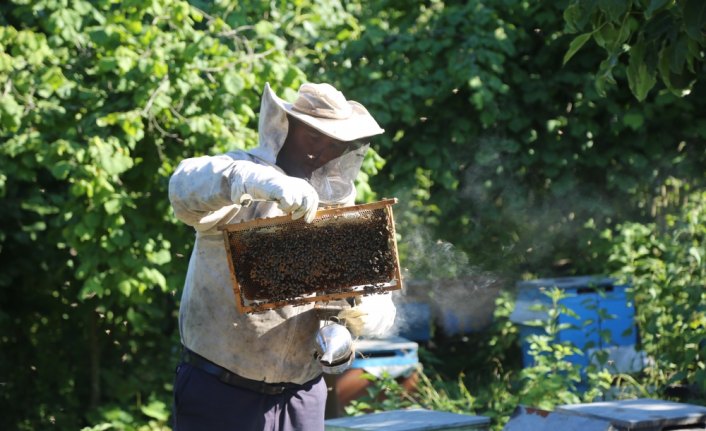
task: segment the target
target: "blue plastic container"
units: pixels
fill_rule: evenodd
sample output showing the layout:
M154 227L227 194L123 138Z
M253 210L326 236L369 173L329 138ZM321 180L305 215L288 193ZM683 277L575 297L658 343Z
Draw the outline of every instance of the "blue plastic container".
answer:
M558 324L570 324L568 328L559 330L557 342L570 342L583 352L572 356L568 360L585 368L591 361L588 352L592 349L604 349L621 346L635 346L637 342L637 332L634 320L634 306L629 300L626 294L627 285L616 284L614 279L606 277L582 276L524 281L517 284L518 290L515 309L509 319L518 324L522 346L523 366L533 366L533 358L529 354L528 336L534 334L544 334L542 326L532 326L533 321L546 322L547 317L546 308L551 306L551 300L545 291L554 287L561 289L567 296L559 302L571 312L559 313Z
M418 344L402 337L391 337L382 339L360 339L356 341L355 348L355 358L351 364L351 368L360 368L368 370L375 369L396 369L409 367L412 368L417 366L419 362L418 355Z

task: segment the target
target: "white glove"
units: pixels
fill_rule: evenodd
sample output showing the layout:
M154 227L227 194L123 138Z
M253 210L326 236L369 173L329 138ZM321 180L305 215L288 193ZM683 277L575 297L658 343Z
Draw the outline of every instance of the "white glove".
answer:
M272 167L248 163L238 166L237 172L242 178L242 184L234 184L231 189L231 200L236 203L240 203L245 194L250 195L253 200L273 201L278 203L279 208L286 213L292 213L292 219L298 219L304 217L305 222L310 223L315 217L319 202L319 198L315 189L306 181L302 179L282 174Z
M387 335L394 323L396 313L396 309L390 294L377 294L372 296L360 297L360 304L351 308L340 311L338 317L355 337L364 336L374 338L378 338Z

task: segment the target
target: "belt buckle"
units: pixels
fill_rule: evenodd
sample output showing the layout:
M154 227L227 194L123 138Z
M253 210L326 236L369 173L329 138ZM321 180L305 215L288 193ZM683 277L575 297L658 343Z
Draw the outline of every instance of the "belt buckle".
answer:
M264 392L270 395L278 395L283 393L286 389L287 388L283 385L279 384L270 384L263 382L262 387L263 385L263 392Z

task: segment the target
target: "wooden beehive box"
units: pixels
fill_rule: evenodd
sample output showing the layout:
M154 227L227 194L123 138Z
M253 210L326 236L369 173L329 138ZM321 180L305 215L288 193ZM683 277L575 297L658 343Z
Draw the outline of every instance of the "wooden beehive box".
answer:
M289 305L300 305L311 302L321 302L400 289L402 285L392 209L396 199L389 199L368 204L319 210L312 223L306 223L302 220L293 220L288 216L253 220L222 227L237 309L242 313L252 313Z

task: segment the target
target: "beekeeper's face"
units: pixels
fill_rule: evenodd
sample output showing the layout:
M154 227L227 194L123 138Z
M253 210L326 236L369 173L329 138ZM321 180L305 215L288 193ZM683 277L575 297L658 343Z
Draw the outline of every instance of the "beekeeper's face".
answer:
M304 178L310 178L312 173L334 159L344 154L346 150L350 148L353 143L337 140L289 116L289 125L287 138L277 157L277 164L289 175Z

